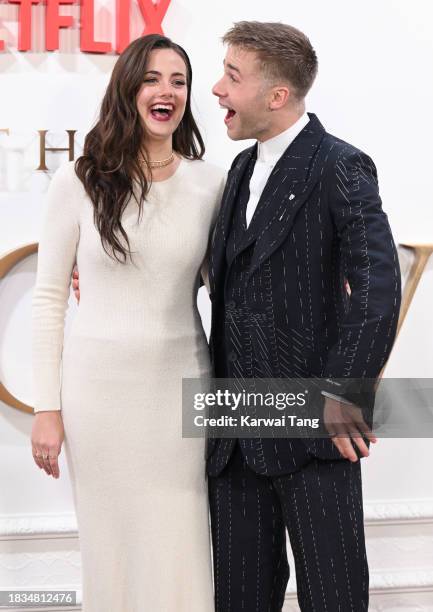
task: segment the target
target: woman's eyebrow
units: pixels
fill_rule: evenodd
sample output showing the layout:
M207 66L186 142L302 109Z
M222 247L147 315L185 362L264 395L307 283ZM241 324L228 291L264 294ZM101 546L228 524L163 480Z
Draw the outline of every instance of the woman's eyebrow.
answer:
M162 75L159 71L154 70L150 70L145 73L146 74L154 74L159 76L163 76ZM179 72L176 72L171 75L172 76L182 76L183 78L187 78L186 77L183 73Z

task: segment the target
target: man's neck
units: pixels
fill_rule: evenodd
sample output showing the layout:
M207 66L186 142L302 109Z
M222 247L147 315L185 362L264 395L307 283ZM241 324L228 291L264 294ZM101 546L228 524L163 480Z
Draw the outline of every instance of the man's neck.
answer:
M258 138L258 142L265 142L275 137L284 132L294 125L300 118L305 112L305 107L300 109L296 109L296 111L291 111L285 114L280 120L275 122L275 125L271 126L269 130Z

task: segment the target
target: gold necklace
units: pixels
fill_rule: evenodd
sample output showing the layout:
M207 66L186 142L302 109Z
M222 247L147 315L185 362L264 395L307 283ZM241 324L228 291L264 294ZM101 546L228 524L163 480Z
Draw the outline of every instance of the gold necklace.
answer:
M147 160L139 157L138 160L140 164L145 164L150 168L161 168L165 167L169 165L174 161L175 157L174 152L172 152L170 156L164 160L150 161Z

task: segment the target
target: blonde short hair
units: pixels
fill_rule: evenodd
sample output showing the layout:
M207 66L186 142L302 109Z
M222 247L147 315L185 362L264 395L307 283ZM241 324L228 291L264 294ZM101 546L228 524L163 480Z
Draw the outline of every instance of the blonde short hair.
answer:
M256 52L261 65L264 76L271 81L281 81L288 82L294 89L294 95L299 100L303 100L310 89L317 74L318 62L316 54L308 38L302 32L291 26L283 23L273 22L242 21L236 23L223 37L223 43Z

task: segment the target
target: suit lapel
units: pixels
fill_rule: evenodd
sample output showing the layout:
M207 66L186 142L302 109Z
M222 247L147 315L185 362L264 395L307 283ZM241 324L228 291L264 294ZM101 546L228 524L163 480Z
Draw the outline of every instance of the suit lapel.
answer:
M309 113L310 121L285 151L273 170L264 189L244 239L235 252L235 256L255 241L255 246L248 275L249 278L263 261L267 258L278 248L290 231L297 212L305 202L319 179L326 155L321 146L325 130L316 115ZM238 197L241 180L252 155L256 154L257 144L242 153L234 166L229 172L220 210L213 235L211 249L209 274L211 294L218 290L221 274L224 270L227 240L231 224L233 209Z
M247 242L241 246L245 247L253 241L256 242L248 276L252 275L259 265L275 251L289 233L297 212L305 202L318 180L323 164L323 158L321 154L321 145L325 132L323 126L314 114L309 114L310 121L286 150L274 168L265 187L250 225L250 230Z
M245 171L251 158L255 153L258 145L255 145L241 153L236 163L229 172L222 199L220 210L212 237L211 246L209 276L211 294L215 293L215 288L219 285L220 274L223 269L226 252L227 241L230 229L234 205L237 201L240 185Z

